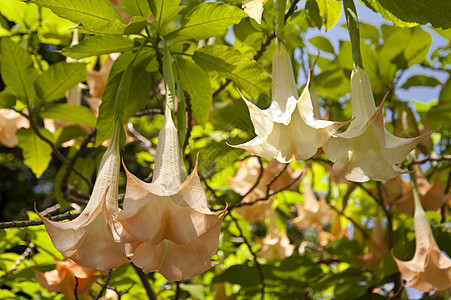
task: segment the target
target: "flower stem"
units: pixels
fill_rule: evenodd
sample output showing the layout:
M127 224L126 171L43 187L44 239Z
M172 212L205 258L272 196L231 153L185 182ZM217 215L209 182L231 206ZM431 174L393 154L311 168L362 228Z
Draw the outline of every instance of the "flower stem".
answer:
M282 41L284 37L284 26L285 18L286 0L276 0L276 4L275 25L275 33L277 38Z
M343 0L343 3L350 37L352 48L352 55L353 61L355 66L363 68L363 66L360 48L360 40L359 27L358 18L355 6L353 0Z

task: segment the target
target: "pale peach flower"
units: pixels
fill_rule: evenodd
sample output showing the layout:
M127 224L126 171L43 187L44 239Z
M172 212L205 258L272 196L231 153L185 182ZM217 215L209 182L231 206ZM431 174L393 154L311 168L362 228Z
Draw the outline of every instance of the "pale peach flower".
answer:
M185 167L180 154L177 131L172 120L170 109L166 105L165 119L159 135L152 183L146 183L140 180L126 170L127 176L127 184L123 210L119 214L117 219L122 225L121 241L130 243L127 252L132 262L143 269L145 273L157 271L170 281L180 281L188 279L205 271L213 266L209 257L216 253L218 247L221 224L226 211L211 212L207 205L207 200L197 173L197 163L191 175L187 178Z
M344 237L347 237L347 232L346 228L343 229L341 225L340 216L336 213L333 218L332 224L331 227L330 232L328 232L320 228L318 230L319 237L321 246L324 246L332 242L340 239Z
M374 225L370 239L369 252L361 256L356 257L355 259L357 263L360 267L364 267L369 268L375 271L378 267L383 257L388 251L388 247L383 229L379 217L374 218Z
M424 209L436 211L441 208L446 201L451 198L451 193L445 194L445 187L444 187L439 174L436 174L433 182L430 184L419 166L414 166L415 172L417 179L417 184L421 202ZM411 185L400 177L396 177L384 183L382 196L386 204L392 203L393 207L406 214L410 214L414 212L414 204L413 193ZM373 188L373 193L377 192Z
M17 130L23 127L28 129L29 125L29 121L25 117L11 109L0 109L0 144L6 147L12 148L17 146L19 141L16 135Z
M308 81L300 97L298 95L294 76L290 59L283 43L279 41L276 46L276 52L274 56L272 78L273 101L268 109L262 110L252 103L243 98L249 109L251 120L254 126L256 137L249 142L231 147L241 148L261 157L277 159L280 163L288 163L295 160L305 160L313 156L325 143L336 130L345 124L331 121L319 120L314 117L313 107L308 88Z
M258 158L254 157L248 159L240 162L240 166L235 177L227 178L233 190L242 196L246 195L241 201L244 202L251 202L257 199L265 197L268 184L283 170L284 165L273 159L268 164L264 170L259 182L257 186L247 195L248 192L257 181L260 174L260 164ZM246 205L236 208L235 211L242 215L244 219L251 223L266 219L269 215L270 210L273 202L273 198L259 201L252 205ZM298 183L301 179L302 170L296 170L288 165L286 169L269 187L272 191L281 189L292 190L296 189ZM298 177L300 178L292 183ZM286 187L291 183L290 187Z
M98 279L100 272L95 269L86 268L69 259L61 261L57 260L55 269L44 273L38 271L33 268L33 271L38 282L43 288L50 292L58 292L63 293L66 298L71 299L75 299L74 293L76 282L75 276L78 279L77 296L82 297L89 292L93 283Z
M312 189L310 181L307 176L304 180L304 189L303 193L304 199L304 203L302 204L295 203L297 210L298 216L291 221L300 229L314 229L318 227L322 228L324 226L328 224L332 220L333 212L329 209L325 198L321 196L319 201L318 201Z
M118 267L128 261L124 253L123 245L115 243L113 236L113 216L118 214L118 182L120 167L119 138L120 132L120 122L116 122L112 142L106 151L102 159L96 181L88 204L81 214L75 219L67 222L56 222L48 220L38 213L39 216L43 221L49 235L56 249L64 256L73 260L83 266L100 270L107 270Z
M427 217L421 203L418 193L414 191L415 212L414 217L416 247L413 259L409 261L402 261L396 258L392 251L392 255L403 277L409 282L408 285L409 288L414 288L423 292L440 291L451 288L451 261L440 249L435 240Z
M364 182L371 179L381 181L388 180L406 172L395 165L405 160L404 159L427 134L412 139L399 138L391 134L385 129L382 108L383 102L376 111L376 108L370 84L366 71L362 68L355 66L351 75L351 99L353 120L346 131L332 136L323 148L328 158L334 162L333 170L337 176L342 176L351 181L360 182Z
M269 220L269 225L267 229L267 233L266 237L262 240L258 240L261 247L257 254L259 256L268 260L279 259L283 259L292 255L295 247L296 246L292 245L287 235L285 230L280 231L277 227L275 214L272 210Z

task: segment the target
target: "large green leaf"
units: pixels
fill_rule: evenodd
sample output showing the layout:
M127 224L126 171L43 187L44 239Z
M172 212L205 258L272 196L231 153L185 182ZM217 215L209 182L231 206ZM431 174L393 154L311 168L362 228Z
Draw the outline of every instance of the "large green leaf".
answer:
M432 1L426 0L362 0L368 7L381 14L386 19L393 22L396 26L415 26L419 24L425 24L430 22L434 27L445 28L451 28L451 1L447 0L436 0Z
M147 0L151 10L155 18L152 24L157 30L159 33L167 22L175 18L182 8L179 5L181 0Z
M121 16L117 9L107 0L30 0L40 6L50 8L54 13L63 18L68 19L78 24L83 24L83 26L97 28L102 26L109 22L116 21L125 25Z
M0 14L4 16L9 20L19 25L21 30L25 31L28 27L32 30L38 29L40 20L39 9L36 5L22 2L20 1L4 0L0 0Z
M207 45L197 50L194 54L193 58L196 63L208 72L216 72L230 79L240 88L246 91L254 99L258 98L260 94L263 94L270 98L271 92L271 80L269 76L258 63L245 56L234 48L222 45Z
M165 38L167 40L173 42L181 41L191 39L201 39L224 34L224 33L230 25L236 24L240 22L242 18L246 17L247 15L244 11L234 6L222 3L210 2L208 3L202 3L194 7L185 17L182 22L182 27L179 29L168 34Z
M315 36L310 39L310 43L314 46L320 50L333 54L335 53L334 49L330 41L326 38L322 36Z
M111 20L98 27L90 26L86 26L80 27L80 32L90 34L98 34L119 35L123 35L138 34L144 29L147 24L146 18L141 16L134 16L128 25L124 24L122 20L114 19Z
M142 16L146 18L150 16L151 11L147 0L121 0L121 3L125 6L122 9L128 13L133 16Z
M65 97L65 92L72 88L80 82L85 81L87 77L86 68L86 64L82 63L72 63L60 62L50 66L46 71L39 75L39 76L35 82L35 87L39 98L43 101L47 101L47 102L59 99Z
M28 104L37 103L37 95L33 83L38 76L38 72L34 67L32 58L20 45L13 42L7 38L2 38L0 45L0 64L1 62L0 70L2 79L6 85L9 92L13 93L21 100Z
M93 56L118 52L124 52L134 47L134 41L126 37L118 36L104 36L100 35L98 36L94 36L83 39L78 45L70 47L62 48L62 54L77 59Z
M425 31L420 27L413 28L402 30L397 30L390 34L386 40L380 54L394 63L400 68L406 68L416 64L422 63L425 59L432 42L431 34Z
M178 61L179 71L180 78L183 84L183 88L187 90L191 97L191 101L193 114L197 121L203 126L204 126L208 119L210 110L212 105L212 95L210 82L208 76L203 69L198 66L190 60L179 58Z
M322 17L323 21L323 25L325 26L326 30L326 31L330 29L337 23L340 18L340 17L342 10L342 2L339 0L316 0L318 4L320 16Z
M15 132L19 140L19 146L22 150L24 159L24 163L31 168L32 172L39 178L47 168L52 158L52 150L51 146L39 138L39 136L31 129L27 129L23 128ZM53 138L52 134L44 128L39 129L40 134L47 138L47 139L52 140Z
M400 88L407 89L414 86L425 86L434 87L442 83L435 78L436 77L431 77L419 74L417 74L408 78L406 82Z
M40 113L43 118L46 118L58 120L64 120L69 122L78 123L83 123L89 126L95 127L96 122L96 118L94 114L90 110L90 109L84 106L80 106L64 103L60 104L48 105L43 112Z
M126 68L132 61L134 54L129 52L123 54L116 60L110 73L105 91L102 97L102 104L99 110L99 116L96 125L97 130L96 141L96 146L100 145L103 141L111 137L113 130L114 115L115 107L115 102L120 82L123 74ZM147 102L152 85L152 80L150 75L145 69L152 57L146 53L134 63L130 89L128 92L128 101L124 105L124 110L121 117L124 122L147 104Z

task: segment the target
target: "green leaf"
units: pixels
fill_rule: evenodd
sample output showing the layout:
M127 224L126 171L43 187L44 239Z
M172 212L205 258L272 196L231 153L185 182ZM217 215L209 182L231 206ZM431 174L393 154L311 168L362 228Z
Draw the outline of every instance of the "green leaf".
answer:
M0 64L1 62L0 70L2 78L7 87L8 91L12 93L27 104L36 103L37 99L36 92L34 88L33 83L38 76L38 72L34 67L32 58L20 45L13 42L7 38L2 38L0 45Z
M204 286L201 284L181 284L181 289L186 291L195 299L204 300L205 298Z
M359 22L359 26L360 36L362 39L368 39L374 42L376 42L379 40L379 36L380 37L378 28L372 25L367 23Z
M126 37L118 36L92 36L82 40L78 45L70 47L63 48L62 53L63 55L71 57L75 59L79 59L87 57L118 52L124 52L133 48L134 46L134 41Z
M208 72L216 72L230 79L241 89L245 90L252 98L257 99L261 93L271 98L271 79L258 63L250 59L232 47L221 45L207 45L197 50L194 54L193 58L197 65L198 65Z
M10 108L14 106L16 102L16 97L7 92L7 91L4 90L0 92L0 108Z
M25 164L30 167L32 172L39 178L47 168L52 158L52 150L51 146L39 138L33 130L34 129L28 129L22 128L17 131L16 134L19 140L19 146L22 150ZM53 136L48 130L44 128L40 128L39 131L43 136L50 140L53 140Z
M124 6L123 10L130 14L132 16L141 16L146 18L147 19L150 15L151 11L147 0L121 0L121 2Z
M22 2L20 1L0 0L0 14L6 17L10 21L15 23L19 25L21 29L25 31L28 27L32 30L38 30L40 20L39 9L36 5Z
M57 131L54 135L55 139L55 146L60 148L61 144L62 144L74 138L81 136L85 136L88 134L87 133L86 129L80 126L76 125L71 125L73 126L67 126L63 127ZM82 179L81 182L85 183Z
M154 22L156 23L157 32L160 32L166 23L167 22L176 17L179 12L182 8L179 5L181 0L147 0L150 8L155 18Z
M105 140L110 138L113 132L114 113L116 96L121 79L125 69L132 61L135 54L128 52L121 55L114 63L111 71L108 80L102 99L102 104L99 110L99 116L96 125L97 130L96 141L96 148ZM124 122L147 104L147 102L152 85L152 78L145 68L153 57L152 54L146 53L137 59L133 67L133 71L130 89L128 93L128 100L124 108L122 119Z
M113 19L109 21L98 27L87 26L79 27L81 33L94 34L122 35L138 34L144 29L147 24L146 18L141 16L134 16L128 25L124 24L122 20Z
M60 104L55 104L46 106L44 111L39 114L44 118L59 120L64 120L69 122L78 123L82 123L92 127L94 127L96 123L96 118L94 114L90 110L90 109L84 106L80 106L64 103Z
M342 10L342 2L338 0L316 0L318 4L319 9L319 13L323 21L323 24L326 28L326 32L330 29L337 23L340 18L340 17Z
M223 3L210 2L208 3L202 3L194 7L185 17L182 21L182 27L179 29L168 34L165 39L174 43L175 42L192 39L201 39L224 34L228 27L232 25L240 22L242 18L246 17L247 15L244 11L234 6Z
M82 63L72 63L60 62L50 66L45 72L41 73L35 82L35 87L39 98L43 101L47 102L59 99L65 97L65 92L77 85L80 82L85 81L87 77L86 64Z
M437 0L433 1L425 0L399 0L395 1L391 0L362 0L366 5L376 12L381 14L384 18L398 26L405 26L409 27L421 24L431 23L433 27L438 27L446 29L451 27L451 2L448 0Z
M212 103L212 96L211 87L208 75L198 66L190 60L179 58L178 61L179 69L180 73L179 73L184 89L187 90L191 97L191 102L194 118L204 127L208 119Z
M90 28L98 28L110 22L116 22L116 21L125 25L121 16L117 9L107 0L32 0L30 1L37 4L37 5L49 8L56 14L61 17L73 21L74 23L81 24L85 27Z
M445 83L444 83L439 95L439 103L444 103L448 102L449 103L451 99L451 75Z
M400 68L406 68L416 64L422 63L425 59L432 42L432 38L430 33L426 32L420 27L416 27L403 30L395 31L389 35L380 53L384 57L395 63Z
M407 89L413 86L425 86L434 87L441 84L442 83L435 78L436 77L431 77L423 75L418 74L410 77L400 88Z
M317 48L323 51L333 54L335 53L332 45L328 39L322 36L315 36L310 39L310 43Z

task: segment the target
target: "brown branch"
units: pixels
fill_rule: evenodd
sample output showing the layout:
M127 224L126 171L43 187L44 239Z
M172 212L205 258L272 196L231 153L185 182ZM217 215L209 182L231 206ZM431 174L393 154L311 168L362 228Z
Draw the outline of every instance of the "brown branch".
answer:
M140 279L147 294L149 300L156 300L156 297L148 281L148 279L145 273L138 267L132 263L131 264L135 270Z
M270 192L270 188L273 183L285 172L289 164L285 164L282 170L268 182L266 192L266 196L268 199Z
M295 178L289 183L283 187L275 191L264 197L258 198L252 201L248 202L239 202L235 203L230 206L229 205L228 211L232 211L235 208L239 207L252 205L258 202L266 200L275 195L291 187L291 186L305 175L309 168L307 168L303 170L303 171L300 175Z
M72 167L73 168L66 168L66 171L62 180L60 186L61 191L66 195L67 186L68 184L68 180L75 164L78 159L86 149L87 146L91 140L96 134L96 129L94 128L84 139L79 149L70 160L69 162ZM66 199L67 201L67 196Z
M77 300L79 300L78 293L79 280L77 276L73 276L75 277L75 282L74 293L73 291L74 295L74 298Z
M402 167L408 167L415 164L421 164L429 162L434 162L451 161L451 155L443 155L436 157L432 157L429 155L422 159L412 160L407 161L402 164Z
M44 224L42 220L26 220L24 221L17 221L1 222L0 225L0 229L13 228L18 228L25 227L42 225ZM68 214L63 214L49 217L46 219L53 221L71 220L74 219L80 215L80 213L70 213Z
M40 139L46 143L52 148L53 152L57 158L59 160L75 173L83 180L92 188L92 183L82 174L71 165L70 161L67 160L64 156L53 143L53 142L48 139L41 134L35 124L30 119L30 124L33 130Z
M251 193L258 185L259 184L264 172L264 170L262 162L260 157L257 157L260 167L259 174L256 181L252 187L242 196L243 199Z
M240 236L243 240L247 247L251 253L254 259L254 263L259 275L260 280L261 284L261 299L264 300L265 292L265 279L262 267L258 261L256 253L252 250L252 248L250 244L245 237L241 228L239 225L237 220L231 215L233 214L229 214L230 217L234 222L239 232Z
M100 298L106 290L109 282L111 278L112 274L112 270L111 268L108 272L107 276L104 283L101 285L101 289L94 299L92 300L96 300L100 299Z
M137 112L134 116L137 117L149 115L158 114L164 114L164 113L163 109L155 107L149 107Z

